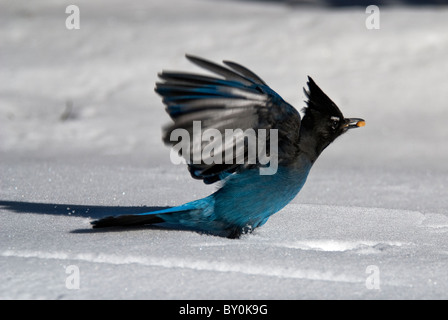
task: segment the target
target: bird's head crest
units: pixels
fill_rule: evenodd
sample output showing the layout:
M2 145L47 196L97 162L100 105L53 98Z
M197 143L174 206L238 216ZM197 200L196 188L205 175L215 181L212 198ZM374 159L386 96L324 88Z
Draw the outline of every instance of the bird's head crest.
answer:
M302 110L306 113L310 112L317 112L323 115L326 115L330 117L338 117L342 120L344 118L342 113L335 103L326 95L314 81L309 75L307 84L309 89L307 91L304 87L304 92L308 100L306 101L307 107Z

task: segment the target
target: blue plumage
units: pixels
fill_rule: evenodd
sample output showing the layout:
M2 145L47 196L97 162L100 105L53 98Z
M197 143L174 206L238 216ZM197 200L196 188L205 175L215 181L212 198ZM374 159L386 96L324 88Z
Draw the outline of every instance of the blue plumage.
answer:
M224 78L177 72L162 72L159 76L164 82L157 83L155 91L162 96L167 111L174 123L164 129L164 142L169 145L174 145L170 138L172 132L177 129L182 129L189 133L193 133L193 121L201 121L202 130L213 129L223 134L227 129L258 130L265 130L269 132L263 146L271 158L267 164L260 161L250 163L247 149L242 155L245 161L237 162L237 154L231 161L223 163L211 163L204 160L198 163L193 161L193 152L183 155L187 160L189 170L193 178L202 180L206 183L222 182L221 187L214 193L207 197L176 207L158 211L132 215L109 217L91 223L96 227L125 226L148 224L154 224L172 227L180 227L233 238L238 238L242 233L250 231L265 224L270 216L283 208L296 196L303 186L313 164L324 149L339 136L349 129L364 125L364 120L356 118L344 118L340 110L310 78L308 82L307 106L303 120L296 109L287 103L260 78L247 68L233 62L224 61L225 67L200 58L186 55L192 62ZM272 158L279 162L274 174L260 174L260 169L272 166ZM237 150L239 143L247 146L247 138L237 136L230 148ZM213 150L225 156L226 148ZM271 130L276 130L277 135L273 135ZM201 151L205 146L197 146Z

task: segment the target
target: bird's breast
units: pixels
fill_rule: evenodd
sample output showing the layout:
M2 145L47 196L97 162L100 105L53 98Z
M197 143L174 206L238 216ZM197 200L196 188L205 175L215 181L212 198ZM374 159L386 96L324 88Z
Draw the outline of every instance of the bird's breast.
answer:
M299 168L285 167L279 166L277 172L272 175L260 175L258 170L248 170L239 174L233 175L226 180L222 188L217 191L214 195L215 200L214 209L214 214L217 219L224 219L232 223L244 226L251 225L255 227L263 223L273 214L280 210L285 206L296 196L303 186L305 182L311 167L311 163L304 162Z

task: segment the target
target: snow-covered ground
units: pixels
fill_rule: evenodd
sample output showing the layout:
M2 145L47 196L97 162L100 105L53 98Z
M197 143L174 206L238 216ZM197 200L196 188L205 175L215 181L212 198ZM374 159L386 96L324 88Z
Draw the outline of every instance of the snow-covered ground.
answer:
M336 9L258 2L190 0L76 1L80 11L80 30L67 30L65 9L71 1L42 0L37 3L0 0L0 298L63 299L91 298L190 299L405 298L448 299L448 103L448 7L380 7L380 30L367 30L365 7ZM161 143L161 127L169 121L159 97L152 91L159 71L166 69L198 70L184 59L186 51L213 60L235 60L252 69L288 101L301 110L305 98L301 90L309 74L340 107L346 116L366 118L367 126L348 133L330 146L316 163L303 190L294 201L252 234L235 241L188 232L143 228L108 231L90 229L90 218L148 210L153 208L177 205L209 194L216 188L191 179L185 167L170 164L168 149ZM73 279L78 275L79 289Z

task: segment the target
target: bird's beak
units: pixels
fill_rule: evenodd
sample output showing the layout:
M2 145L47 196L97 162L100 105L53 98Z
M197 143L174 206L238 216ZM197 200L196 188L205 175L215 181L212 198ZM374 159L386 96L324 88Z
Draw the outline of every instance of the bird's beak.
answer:
M346 118L344 128L350 129L353 128L361 127L365 126L365 120L358 118Z

